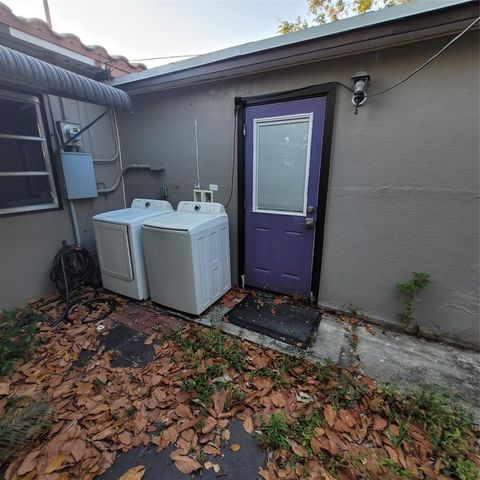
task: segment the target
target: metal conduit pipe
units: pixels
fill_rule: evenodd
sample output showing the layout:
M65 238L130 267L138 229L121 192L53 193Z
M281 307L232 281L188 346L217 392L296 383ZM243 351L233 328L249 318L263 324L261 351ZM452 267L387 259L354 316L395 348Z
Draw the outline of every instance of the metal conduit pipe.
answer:
M119 186L122 178L125 173L130 170L139 169L143 169L150 170L156 172L162 172L164 169L164 167L156 167L148 165L140 164L131 164L122 168L118 174L112 186L107 188L102 189L98 189L98 194L106 194L114 192Z

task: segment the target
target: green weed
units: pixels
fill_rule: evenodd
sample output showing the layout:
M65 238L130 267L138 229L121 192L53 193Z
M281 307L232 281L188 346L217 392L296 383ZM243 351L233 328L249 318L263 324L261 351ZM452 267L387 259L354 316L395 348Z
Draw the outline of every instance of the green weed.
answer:
M323 411L316 409L314 409L309 415L305 416L305 415L298 417L292 427L292 431L296 440L309 450L310 450L310 443L314 435L315 428L320 427L324 425L324 418Z
M414 478L411 472L405 469L397 464L392 460L388 458L378 458L378 464L384 467L388 470L390 474L392 479L399 480L413 480Z
M395 448L399 448L405 443L410 443L410 438L407 431L409 422L410 422L410 418L406 419L408 420L398 422L399 431L398 435L394 435L390 429L386 433L392 444Z
M444 392L433 386L425 386L420 388L407 397L406 402L406 409L412 417L417 419L422 423L435 451L442 450L448 454L456 456L468 452L468 440L472 435L471 431L472 419L470 414L463 408L452 403Z
M328 358L316 365L315 377L320 381L324 383L328 382L331 376L331 367L332 363L333 363L331 359Z
M154 421L154 426L157 432L159 433L166 429L166 424L163 420L159 420L155 422Z
M447 460L445 469L444 473L450 476L454 476L460 480L478 480L479 476L479 472L477 466L471 461L467 459L461 459L454 460L452 459Z
M404 295L403 306L404 304L404 309L400 316L401 321L408 327L414 319L414 309L413 304L418 298L420 291L426 287L429 282L430 274L423 272L413 272L411 277L406 283L397 283L396 286L400 293Z
M359 382L354 378L347 374L341 373L336 384L332 386L331 399L331 403L336 410L343 408L349 409L355 407L357 403L362 397L367 390L367 388L363 383Z
M331 457L325 465L328 472L332 475L337 476L339 472L340 468L347 467L349 464L346 458L342 457L343 456L338 454L336 455Z
M261 446L274 449L281 448L286 449L289 447L288 438L289 428L283 412L270 415L266 423L262 426L261 433L258 437L258 441Z
M182 380L181 385L181 389L188 392L195 391L197 394L199 399L203 404L208 405L211 403L211 396L214 392L214 386L209 383L209 379L205 372L202 372L190 377Z
M29 360L39 343L37 336L39 322L43 321L44 317L28 309L20 309L11 311L4 311L0 313L0 375L8 374L18 360Z

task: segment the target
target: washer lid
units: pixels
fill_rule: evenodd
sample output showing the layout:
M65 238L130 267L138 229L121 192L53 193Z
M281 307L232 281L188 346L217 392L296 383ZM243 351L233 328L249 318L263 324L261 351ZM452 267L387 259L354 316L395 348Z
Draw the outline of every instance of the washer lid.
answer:
M156 229L187 232L193 234L227 222L229 218L224 214L211 214L197 213L176 212L164 215L149 219L143 222L143 226L149 229Z
M158 208L158 207L151 210L147 208L136 208L138 207L122 209L103 213L94 216L92 220L129 225L140 224L147 219L158 215L173 212L173 208L169 202L162 202L162 209Z

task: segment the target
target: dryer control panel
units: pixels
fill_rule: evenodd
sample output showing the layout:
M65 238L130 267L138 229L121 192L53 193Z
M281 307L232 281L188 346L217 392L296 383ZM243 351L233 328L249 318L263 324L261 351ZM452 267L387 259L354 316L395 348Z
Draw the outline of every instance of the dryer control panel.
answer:
M143 199L137 198L132 201L131 208L142 208L152 210L158 210L162 211L167 210L172 210L171 204L167 201L151 199Z
M181 201L178 205L177 212L205 213L206 214L225 214L225 209L223 205L219 203L211 202L199 202L185 201Z

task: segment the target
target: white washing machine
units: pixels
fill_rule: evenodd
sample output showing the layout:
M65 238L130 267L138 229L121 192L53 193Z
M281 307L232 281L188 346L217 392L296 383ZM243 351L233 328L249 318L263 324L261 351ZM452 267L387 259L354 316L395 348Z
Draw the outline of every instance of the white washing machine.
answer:
M93 217L94 231L103 285L108 290L133 298L141 300L149 298L149 290L141 238L142 234L142 223L151 218L160 217L174 211L169 202L160 200L134 199L130 208L101 213Z
M192 202L184 201L179 204L176 212L146 220L143 225L143 240L151 298L155 302L167 307L192 314L199 315L231 288L228 218L223 205L215 203Z

